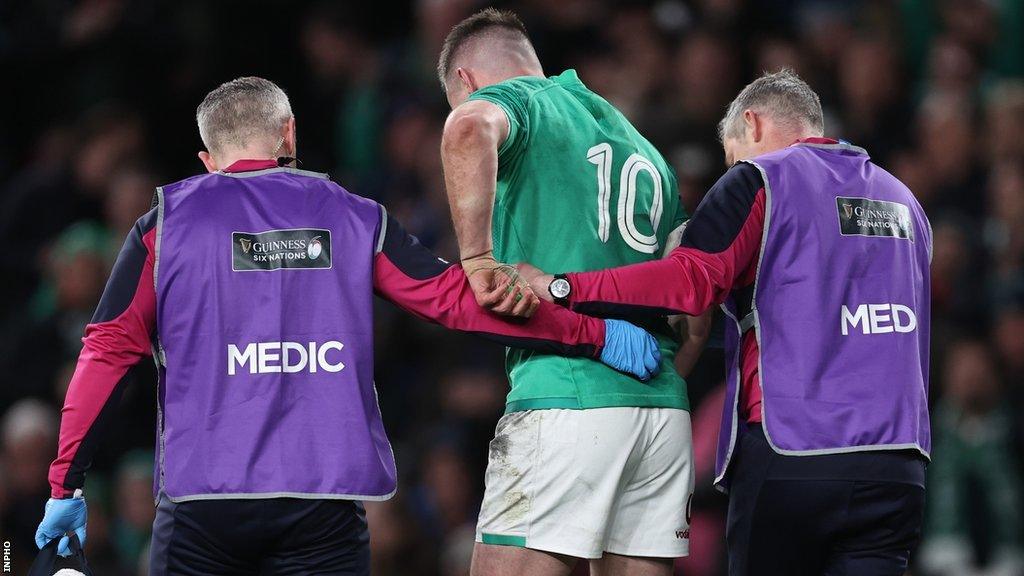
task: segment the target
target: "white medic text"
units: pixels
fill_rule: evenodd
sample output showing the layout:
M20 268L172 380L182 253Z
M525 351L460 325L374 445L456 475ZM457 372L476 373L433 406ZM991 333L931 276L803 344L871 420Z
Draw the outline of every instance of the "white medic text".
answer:
M304 371L315 373L319 370L327 372L340 372L345 366L337 357L344 345L337 341L329 341L321 344L314 342L303 343L295 342L253 342L241 349L234 344L228 344L228 376L234 376L239 367L251 374L284 373L296 373Z
M914 331L917 326L917 319L913 310L909 307L904 305L891 303L881 303L879 304L861 304L852 311L844 304L841 308L841 327L842 335L849 335L850 331L858 328L864 334L907 333Z

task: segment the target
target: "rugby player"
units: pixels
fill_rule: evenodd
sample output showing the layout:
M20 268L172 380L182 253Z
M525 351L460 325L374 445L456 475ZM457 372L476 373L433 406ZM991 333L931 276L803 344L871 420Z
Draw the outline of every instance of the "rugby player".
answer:
M522 297L537 312L527 321L509 322L479 307L462 270L432 255L377 203L349 193L323 175L287 167L296 151L295 121L285 92L268 80L249 77L225 83L208 94L197 110L197 123L206 150L198 154L209 173L158 188L156 207L139 220L125 242L91 323L63 407L58 453L49 473L52 494L35 538L40 549L58 537L61 554L68 554L69 531L85 542L86 506L81 493L85 474L127 382L128 369L153 353L159 374L157 454L154 491L157 501L149 573L153 575L369 574L367 523L360 501L389 499L396 490L395 462L381 420L373 380L373 294L377 294L423 319L535 351L593 357L646 380L661 362L654 337L625 322L588 318ZM501 304L520 295L492 274L489 290Z
M439 60L438 74L452 109L444 130L442 152L446 184L463 265L481 304L501 313L522 314L525 306L490 302L486 282L474 280L480 272L502 267L502 262L534 261L551 270L595 269L659 259L677 243L687 216L681 204L674 174L658 151L608 102L587 88L572 69L547 79L522 22L511 12L486 9L457 24L446 37ZM491 447L472 567L473 575L567 575L579 559L590 559L592 574L670 575L674 558L686 555L689 547L688 505L693 483L690 415L685 382L672 365L679 343L663 317L656 332L662 355L661 374L645 383L606 367L512 346L506 356L511 389ZM615 315L618 309L593 307L587 314ZM691 354L699 353L702 338L690 338ZM692 322L706 336L706 317Z

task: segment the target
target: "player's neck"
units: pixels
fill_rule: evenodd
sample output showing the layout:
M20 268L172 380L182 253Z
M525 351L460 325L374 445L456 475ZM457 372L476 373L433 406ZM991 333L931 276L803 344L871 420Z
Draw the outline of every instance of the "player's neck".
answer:
M506 55L506 59L499 63L494 64L494 68L488 70L487 66L481 66L480 69L485 72L484 85L496 84L512 78L528 76L539 77L544 77L543 69L537 61L524 55L513 55Z
M531 63L521 63L521 64L511 69L508 74L508 78L526 76L541 77L541 78L545 77L543 70L539 65L534 65Z

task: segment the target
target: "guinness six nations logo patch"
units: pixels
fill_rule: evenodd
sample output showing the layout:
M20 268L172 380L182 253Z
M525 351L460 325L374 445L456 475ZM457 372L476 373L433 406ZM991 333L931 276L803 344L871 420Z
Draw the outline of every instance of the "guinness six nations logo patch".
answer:
M903 204L895 202L874 200L863 198L839 197L836 199L841 235L847 235L892 237L913 240L914 234L909 208Z
M272 230L258 233L232 232L232 270L237 271L332 268L330 231L325 229L302 228L298 229Z

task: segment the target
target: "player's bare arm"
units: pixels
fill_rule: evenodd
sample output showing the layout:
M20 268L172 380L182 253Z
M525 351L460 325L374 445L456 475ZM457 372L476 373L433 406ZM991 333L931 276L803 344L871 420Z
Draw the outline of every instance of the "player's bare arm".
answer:
M508 136L509 126L504 111L496 105L485 101L468 101L455 108L446 122L442 139L442 158L448 197L460 250L460 258L478 302L481 306L498 313L516 316L531 316L540 302L525 282L520 282L513 268L501 265L494 259L492 244L492 217L498 166L498 149Z
M509 134L508 121L503 110L495 104L479 100L470 100L456 107L446 120L442 141L442 158L444 165L445 179L461 256L463 260L490 253L492 249L491 228L492 210L495 194L498 164L498 150Z

